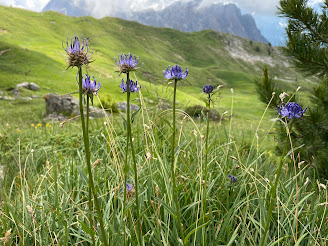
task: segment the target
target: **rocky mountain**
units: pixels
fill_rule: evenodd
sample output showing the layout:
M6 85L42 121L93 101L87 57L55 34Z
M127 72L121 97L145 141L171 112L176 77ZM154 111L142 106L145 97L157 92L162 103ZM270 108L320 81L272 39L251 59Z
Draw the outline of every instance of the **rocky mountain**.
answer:
M197 1L182 2L178 1L160 10L149 9L147 10L132 11L126 10L115 11L112 9L108 9L108 16L117 17L128 20L132 20L146 25L160 27L167 27L172 28L186 32L199 31L209 29L226 33L230 33L256 41L267 43L269 42L263 37L252 16L248 14L243 15L238 7L234 4L226 4L218 3L207 5L202 5L202 0L195 0ZM63 0L51 0L45 7L43 11L51 10L63 13L64 14L74 16L80 16L89 15L97 17L95 10L92 5L86 0L73 1Z

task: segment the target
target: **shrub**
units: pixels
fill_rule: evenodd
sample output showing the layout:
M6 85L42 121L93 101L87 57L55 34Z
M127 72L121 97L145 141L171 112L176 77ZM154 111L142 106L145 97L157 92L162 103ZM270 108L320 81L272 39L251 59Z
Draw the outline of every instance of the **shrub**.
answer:
M109 94L104 95L106 96L101 97L101 99L100 100L104 108L105 109L109 110L112 113L119 113L119 108L118 110L117 104L112 98Z
M209 110L207 108L200 105L193 105L195 106L190 106L185 109L185 112L189 115L194 118L201 118L204 113L204 116L206 116ZM216 111L218 110L212 109L211 110L210 115L210 119L218 121L220 120L220 116L219 112ZM202 113L203 111L203 114Z

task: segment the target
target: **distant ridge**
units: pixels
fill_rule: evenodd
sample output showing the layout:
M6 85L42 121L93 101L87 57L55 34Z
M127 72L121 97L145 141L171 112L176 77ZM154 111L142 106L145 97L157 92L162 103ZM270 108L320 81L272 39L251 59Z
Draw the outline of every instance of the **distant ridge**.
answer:
M248 14L242 15L240 9L234 4L213 4L205 6L201 6L201 1L195 1L191 2L176 2L159 11L151 10L138 11L111 12L110 16L138 22L145 25L160 27L167 27L176 29L181 31L188 32L199 31L209 29L226 33L229 33L263 43L268 43L267 39L262 35L255 22L252 16ZM52 10L71 16L93 16L92 6L84 7L89 5L83 0L79 1L78 5L74 5L74 1L62 0L51 0L42 11Z

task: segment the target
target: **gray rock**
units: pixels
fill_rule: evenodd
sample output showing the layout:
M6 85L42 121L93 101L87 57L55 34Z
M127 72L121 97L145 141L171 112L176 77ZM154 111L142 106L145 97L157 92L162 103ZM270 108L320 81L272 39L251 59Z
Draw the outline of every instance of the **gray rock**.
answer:
M6 96L5 97L4 95L3 100L15 100L15 98Z
M16 85L16 88L25 88L30 90L35 91L40 89L40 86L33 82L23 82L21 83Z
M125 112L127 109L127 103L125 102L121 102L117 103L117 108L121 111ZM140 109L138 108L140 107L134 104L130 104L130 109L133 111Z
M23 100L28 101L32 100L32 97L22 97L19 99Z
M56 112L58 116L60 114L67 115L79 115L78 100L71 95L60 95L53 93L51 93L46 95L43 98L45 99L46 105L46 114L49 115L55 112Z
M19 97L20 96L20 92L19 88L16 88L12 90L12 95L13 93L14 97Z
M0 100L4 99L2 98L4 97L0 96Z
M16 85L16 88L22 88L20 87L28 89L29 87L29 83L27 82L23 82L21 83Z
M3 93L4 92L0 91L0 95L3 95Z
M39 96L35 95L30 96L33 98L39 98Z
M29 89L33 91L39 90L40 88L41 87L33 82L31 82L30 84L29 82L28 89Z

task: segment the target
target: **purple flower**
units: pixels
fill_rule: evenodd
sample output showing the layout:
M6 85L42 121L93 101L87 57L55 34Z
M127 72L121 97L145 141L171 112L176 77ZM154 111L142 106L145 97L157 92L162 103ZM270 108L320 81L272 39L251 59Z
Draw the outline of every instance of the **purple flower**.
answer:
M230 174L228 176L233 184L234 183L237 181L237 178L234 176Z
M120 72L121 73L127 73L130 71L134 71L140 68L142 65L139 67L137 67L139 61L139 57L133 56L129 53L130 54L122 54L118 57L118 61L115 57L115 61L118 66L119 66Z
M75 66L79 67L83 65L86 65L91 62L91 60L92 54L88 55L89 50L90 48L88 42L85 38L82 38L82 44L81 44L79 39L76 35L73 39L72 37L69 45L69 42L67 38L66 47L65 49L63 42L62 45L67 54L68 58L68 63L69 67L73 67Z
M165 78L169 80L174 79L178 80L185 79L187 77L188 73L188 69L186 68L184 73L183 71L179 65L174 65L176 66L171 67L171 69L169 69L169 65L166 70L163 70L163 74Z
M133 181L131 181L131 184L128 180L126 184L127 192L130 192L133 188Z
M208 94L212 93L214 88L213 87L212 85L205 85L203 88L203 92L207 94Z
M88 94L97 95L97 93L101 87L101 83L99 82L97 85L96 79L92 76L93 77L93 81L89 78L91 78L91 76L85 75L82 79L82 90L84 94Z
M132 92L136 92L140 90L141 86L138 87L137 81L135 82L130 79L129 82L129 91ZM122 93L127 92L127 83L124 83L124 79L123 78L120 86L123 91L124 92Z
M278 105L278 110L279 114L283 117L287 117L286 116L290 119L294 118L301 118L306 110L308 108L306 108L303 110L301 106L297 103L293 102L289 102L286 106L284 103L279 107Z

